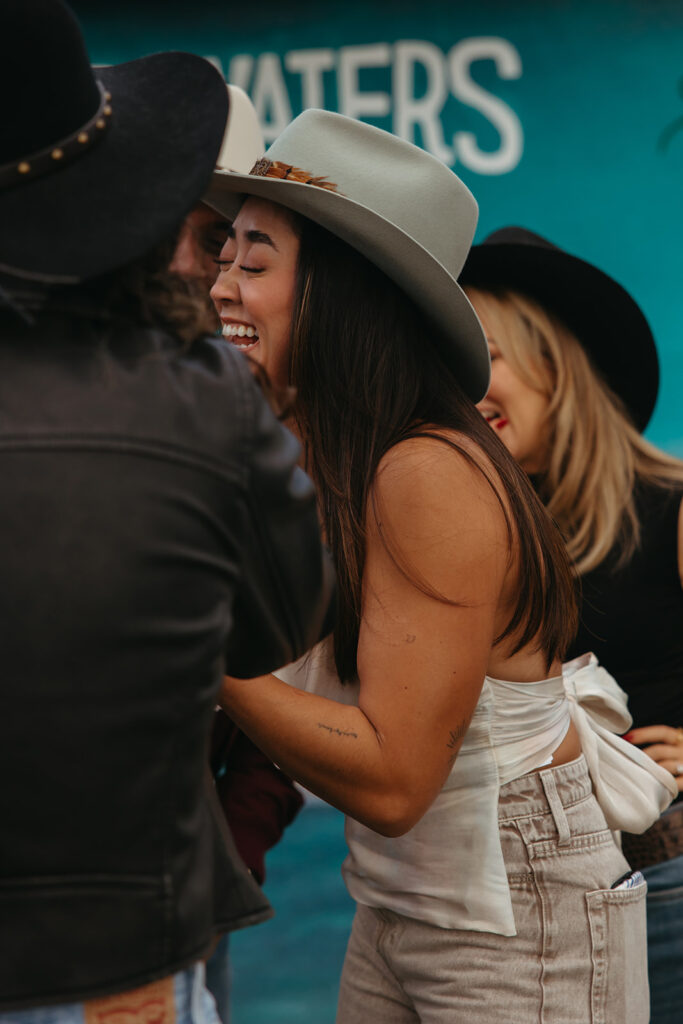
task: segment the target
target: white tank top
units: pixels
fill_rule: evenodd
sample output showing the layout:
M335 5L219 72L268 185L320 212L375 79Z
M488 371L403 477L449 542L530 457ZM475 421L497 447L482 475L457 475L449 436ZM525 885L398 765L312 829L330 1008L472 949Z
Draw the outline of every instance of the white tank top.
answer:
M386 838L347 816L345 829L349 852L342 869L349 894L360 903L389 910L445 928L460 928L510 935L517 934L496 819L500 786L550 762L573 720L577 728L597 796L611 827L641 832L653 822L678 791L672 776L615 734L631 726L624 693L590 654L565 666L564 675L530 683L516 683L486 677L475 712L452 769L437 797L416 825L400 838ZM335 671L329 637L297 662L275 674L293 686L348 704L358 704L358 685L341 685Z

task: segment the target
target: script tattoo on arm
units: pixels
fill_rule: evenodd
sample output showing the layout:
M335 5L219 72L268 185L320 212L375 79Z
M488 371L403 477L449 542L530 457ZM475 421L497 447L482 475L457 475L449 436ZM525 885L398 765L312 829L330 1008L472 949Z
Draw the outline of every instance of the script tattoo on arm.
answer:
M319 722L318 724L318 728L328 731L331 735L334 734L341 736L353 738L357 738L357 733L351 731L347 731Z
M449 730L449 739L446 745L448 749L452 752L449 758L449 763L452 767L457 757L457 753L459 745L467 730L469 723L467 722L462 722L453 730Z

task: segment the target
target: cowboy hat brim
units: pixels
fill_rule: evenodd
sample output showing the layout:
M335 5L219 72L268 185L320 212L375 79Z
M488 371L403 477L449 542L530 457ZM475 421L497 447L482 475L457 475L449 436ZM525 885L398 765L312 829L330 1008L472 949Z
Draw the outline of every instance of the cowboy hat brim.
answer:
M234 218L243 200L251 196L277 203L317 223L357 250L399 286L440 330L434 333L434 342L442 357L457 375L460 384L473 401L479 401L487 391L490 378L490 362L487 346L482 344L482 327L471 304L451 273L413 237L398 226L365 206L337 192L302 182L221 171L216 171L203 201L229 219ZM451 344L454 337L458 339L458 345Z
M571 330L587 352L598 373L623 402L638 430L644 430L654 410L659 386L659 364L654 337L642 310L626 290L611 277L593 265L560 249L525 228L502 228L471 249L459 279L461 285L517 291L533 299L554 314Z
M109 271L137 259L175 229L189 211L200 200L213 169L220 148L228 112L228 96L221 75L204 59L187 53L162 53L119 65L94 69L95 78L111 93L112 116L106 131L93 147L58 169L0 192L0 269L17 276L49 283L74 283Z

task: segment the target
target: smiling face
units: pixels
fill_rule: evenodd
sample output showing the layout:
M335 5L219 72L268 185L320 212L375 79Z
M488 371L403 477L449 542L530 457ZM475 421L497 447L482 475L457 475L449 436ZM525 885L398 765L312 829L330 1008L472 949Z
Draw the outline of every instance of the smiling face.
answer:
M491 383L486 397L476 406L497 433L519 465L529 474L546 470L548 456L550 395L548 389L546 368L540 364L536 380L530 375L524 374L516 367L512 354L515 349L524 344L525 327L514 308L506 309L503 301L468 288L468 295L485 330L491 354ZM533 341L529 337L525 362L533 365ZM509 334L515 330L515 345Z
M265 369L274 385L285 388L289 382L289 354L299 243L293 220L288 211L266 200L251 198L245 201L233 224L219 258L219 273L210 293L222 325L222 332L225 339L250 355Z

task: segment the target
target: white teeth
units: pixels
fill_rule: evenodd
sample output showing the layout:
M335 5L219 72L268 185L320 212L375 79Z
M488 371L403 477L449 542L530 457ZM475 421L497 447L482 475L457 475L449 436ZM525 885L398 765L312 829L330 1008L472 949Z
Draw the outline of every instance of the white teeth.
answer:
M240 337L255 338L258 342L258 333L255 328L241 324L230 323L222 325L222 333L224 337L233 338ZM237 346L240 347L251 347L249 346Z

